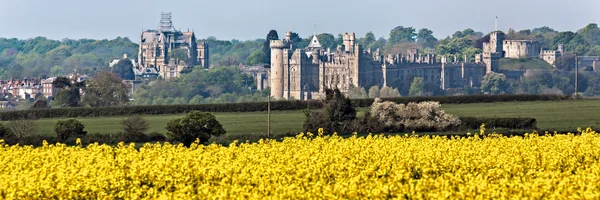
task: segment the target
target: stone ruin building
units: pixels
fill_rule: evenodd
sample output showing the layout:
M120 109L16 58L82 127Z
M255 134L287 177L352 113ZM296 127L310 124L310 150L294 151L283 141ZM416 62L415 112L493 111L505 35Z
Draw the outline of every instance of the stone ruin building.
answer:
M558 57L562 56L564 52L563 53L564 46L560 43L557 50L546 50L542 49L540 44L536 41L530 40L504 40L502 44L503 44L504 58L512 58L516 59L521 58L538 58L543 60L554 66L554 63Z
M183 32L174 28L171 18L171 12L167 13L161 13L161 19L158 28L149 30L142 31L140 38L138 58L138 65L137 70L142 71L157 71L159 75L165 79L179 77L182 70L186 68L200 65L205 68L209 68L209 51L207 43L197 43L195 35L193 31ZM187 54L187 59L181 60L177 60L170 57L170 52L177 49L183 49Z
M304 49L296 49L292 46L291 37L289 30L283 40L270 40L271 54L271 61L270 82L272 96L276 99L295 99L299 100L318 99L323 97L325 88L336 88L346 93L353 87L369 88L373 86L383 87L398 81L405 82L412 82L412 77L422 77L424 82L436 84L442 89L455 88L461 88L465 86L479 86L486 73L499 71L499 60L503 55L503 48L504 34L500 32L493 32L489 43L484 44L485 48L483 53L476 56L472 62L470 58L465 57L459 62L456 56L449 58L442 56L439 62L435 54L420 54L417 49L410 50L404 55L399 54L393 55L383 55L379 49L375 51L365 50L355 42L355 33L343 33L343 45L339 46L334 50L326 49L321 46L316 34L313 37L308 47Z

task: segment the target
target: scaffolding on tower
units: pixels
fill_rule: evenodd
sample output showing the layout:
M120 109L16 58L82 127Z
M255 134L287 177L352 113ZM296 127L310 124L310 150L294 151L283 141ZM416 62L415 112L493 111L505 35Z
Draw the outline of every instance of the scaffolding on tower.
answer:
M160 30L158 31L169 32L176 32L176 30L173 25L172 21L172 17L171 12L161 12L161 18L158 29Z

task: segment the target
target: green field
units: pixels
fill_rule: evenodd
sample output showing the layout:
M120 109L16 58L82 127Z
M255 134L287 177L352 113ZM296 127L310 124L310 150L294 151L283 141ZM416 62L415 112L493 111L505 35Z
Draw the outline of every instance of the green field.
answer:
M539 129L575 130L579 127L591 127L600 128L600 100L575 100L571 101L529 102L514 102L492 103L470 104L449 104L441 106L446 112L460 116L505 117L532 117L537 118ZM247 113L214 113L217 118L223 125L229 135L251 134L265 134L267 130L267 112L249 112ZM303 114L301 110L294 111L274 111L271 115L271 124L273 133L300 132L304 118ZM88 133L115 133L121 131L120 121L126 117L104 117L100 118L78 118L85 126ZM168 121L182 115L155 115L146 117L150 125L150 132L166 133L164 127ZM54 135L53 127L58 119L42 119L37 122L39 127L38 130L39 134L48 135ZM368 108L362 108L359 110L365 110Z

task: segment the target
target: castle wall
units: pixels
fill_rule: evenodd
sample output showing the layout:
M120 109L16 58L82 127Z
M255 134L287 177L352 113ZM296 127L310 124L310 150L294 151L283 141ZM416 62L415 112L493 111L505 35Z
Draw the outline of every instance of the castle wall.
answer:
M519 58L538 57L540 52L539 53L540 48L538 43L534 41L526 40L506 40L503 42L503 46L505 53L505 57L510 58Z

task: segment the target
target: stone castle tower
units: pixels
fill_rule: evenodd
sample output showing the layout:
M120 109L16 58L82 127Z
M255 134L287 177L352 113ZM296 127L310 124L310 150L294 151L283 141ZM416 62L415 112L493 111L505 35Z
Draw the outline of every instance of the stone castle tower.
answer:
M287 31L285 40L270 40L271 56L271 70L270 74L271 78L271 92L272 96L276 99L283 99L284 91L284 81L285 77L284 72L284 59L288 59L288 55L284 55L284 49L288 49L290 46L290 41L291 33Z
M490 37L489 42L483 44L483 62L486 66L486 73L493 72L499 72L499 60L504 57L503 43L505 39L504 33L500 31L495 31L490 33ZM480 55L476 55L476 57L481 57Z
M161 19L157 29L143 31L140 36L140 43L138 55L138 61L139 65L138 70L144 70L147 68L154 68L163 78L168 79L178 77L181 71L187 68L199 65L205 68L209 68L209 52L208 45L204 43L197 44L195 35L193 31L182 32L174 28L171 18L171 13L161 13ZM180 49L187 54L187 59L177 60L171 57L171 52Z

